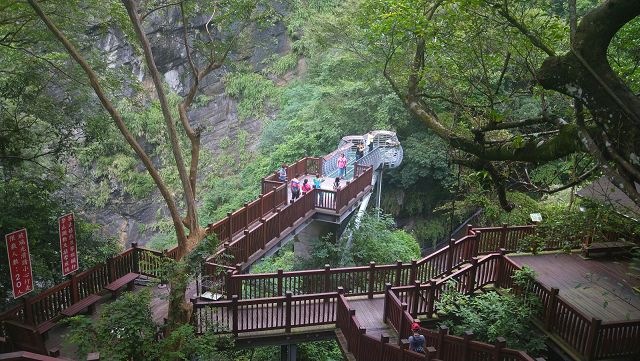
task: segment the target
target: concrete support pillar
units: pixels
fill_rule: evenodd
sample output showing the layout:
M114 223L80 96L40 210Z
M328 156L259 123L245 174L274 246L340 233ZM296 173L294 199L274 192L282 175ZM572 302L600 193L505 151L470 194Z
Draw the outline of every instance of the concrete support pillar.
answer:
M281 361L296 361L297 359L297 344L290 344L288 345L281 345L280 358Z

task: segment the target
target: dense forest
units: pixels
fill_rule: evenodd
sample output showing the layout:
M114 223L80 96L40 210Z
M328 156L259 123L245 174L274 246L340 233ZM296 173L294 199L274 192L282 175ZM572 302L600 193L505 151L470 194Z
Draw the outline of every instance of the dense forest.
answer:
M380 209L371 208L358 225L349 224L350 242L328 235L312 241L309 254L302 258L289 246L253 267L254 273L342 266L416 260L450 239L450 233L474 213L474 225L529 224L531 212L543 214L538 234L522 241L521 250L537 252L546 241L562 239L568 251L586 236L617 234L637 240L640 194L640 3L634 0L376 0L74 1L0 0L0 188L0 230L3 235L27 227L36 292L60 283L57 217L73 211L76 216L80 269L87 269L135 243L158 251L178 246L178 262L168 266L166 279L171 287L169 319L171 334L158 349L151 339L137 340L141 352L175 351L189 339L189 305L184 295L199 260L218 246L206 227L259 196L261 178L303 157L330 154L343 136L378 130L394 130L405 151L401 166L384 172ZM271 360L277 351L270 349L248 351L226 350L225 341L212 336L167 359L215 353L219 359ZM577 190L601 178L620 190L631 206L621 211L616 205L576 197ZM80 319L70 322L79 332L72 337L85 354L108 337L109 320L94 327ZM334 342L301 345L300 360L336 360L342 357ZM0 297L3 308L14 304L5 249L0 246ZM132 295L110 309L114 314L135 308L138 315L147 315L150 294ZM482 311L454 309L463 295L448 294L451 309L463 318ZM524 316L535 311L509 297L504 300L487 299L480 303L518 304ZM544 341L534 336L520 348L539 352ZM94 341L83 340L83 332L97 335ZM143 316L138 324L154 329ZM521 332L504 326L500 333Z

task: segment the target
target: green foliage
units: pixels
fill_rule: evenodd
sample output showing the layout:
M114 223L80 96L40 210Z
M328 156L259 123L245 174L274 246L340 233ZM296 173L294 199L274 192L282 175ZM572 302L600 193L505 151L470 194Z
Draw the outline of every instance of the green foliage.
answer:
M325 341L305 342L297 344L298 349L297 358L298 361L343 361L344 359L337 342L334 339L329 341ZM276 346L270 346L268 347L257 347L243 353L248 360L255 361L276 361L280 360L280 348Z
M101 359L116 361L141 360L157 360L166 361L183 360L187 361L195 359L216 361L230 360L234 359L233 340L230 336L221 336L208 333L199 337L195 337L195 328L190 325L183 325L177 328L166 337L158 341L156 335L159 329L152 319L150 304L152 294L148 288L137 293L125 292L116 300L103 306L98 320L93 322L85 316L74 316L63 322L71 328L65 339L66 343L75 345L77 349L77 359L85 359L88 352L100 352Z
M447 235L449 230L446 226L446 220L441 218L435 218L437 219L424 220L418 221L413 232L414 236L419 243L425 247L435 247L436 243L443 240Z
M381 213L378 215L369 213L364 215L361 219L360 227L355 230L353 225L349 225L353 231L353 245L351 251L351 256L356 265L364 265L371 261L381 264L388 264L400 260L406 262L411 260L420 258L420 248L413 236L403 230L399 230L395 229L395 222L391 216Z
M58 217L71 211L72 207L56 195L60 186L57 182L44 177L32 177L26 173L21 177L17 177L0 182L0 203L10 206L0 208L0 234L4 235L20 228L27 228L36 293L63 281L60 262L58 229L57 222ZM89 268L99 262L104 262L106 258L117 253L119 248L115 239L105 237L99 232L99 228L84 221L81 215L76 214L76 233L80 271ZM2 277L0 284L0 307L4 308L7 297L11 290L10 277ZM8 264L4 261L0 266L0 274L9 275ZM7 260L6 247L0 247L0 258Z
M251 267L251 273L274 273L281 269L284 271L293 271L297 262L296 257L292 248L286 247L287 248L280 249L276 255L263 259L258 263Z
M497 337L504 337L507 341L507 347L524 350L531 355L538 355L546 348L543 337L531 323L530 319L536 314L539 305L509 293L505 294L494 292L483 293L475 296L469 296L456 291L455 284L450 283L442 294L441 299L436 304L439 313L447 319L442 323L449 327L453 334L461 336L465 330L473 331L475 339L489 343L494 343Z
M581 203L583 211L578 207L569 210L561 206L548 207L543 214L543 220L537 228L538 235L545 241L556 240L562 240L565 250L582 243L585 238L591 238L594 242L611 241L620 239L635 240L640 234L640 225L636 222L619 214L609 206L583 200Z
M118 300L103 307L102 316L96 324L97 343L104 346L101 354L108 355L113 359L144 359L145 350L150 348L156 331L151 318L150 306L151 292L141 292L136 294L132 293L124 293Z
M264 70L265 73L273 73L278 76L281 76L292 70L297 66L298 62L298 57L295 53L291 52L292 53L285 54L281 56L276 55L272 56L273 60L269 67Z
M298 357L300 361L342 361L344 358L336 340L332 340L328 341L308 342L299 345Z
M267 100L276 98L278 91L272 81L259 74L250 72L240 72L236 73L229 73L224 80L226 93L233 97L239 98L238 109L238 114L241 119L246 119L250 117L261 118L265 117L265 107Z

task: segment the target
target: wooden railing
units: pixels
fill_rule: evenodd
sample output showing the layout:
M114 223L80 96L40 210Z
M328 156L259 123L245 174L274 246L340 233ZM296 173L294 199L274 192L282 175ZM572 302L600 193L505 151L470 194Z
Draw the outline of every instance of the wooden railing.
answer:
M196 333L201 334L208 331L213 332L232 332L236 337L239 333L272 330L283 330L290 333L292 328L336 324L336 304L337 292L308 295L300 295L294 296L289 292L284 296L258 299L240 300L235 296L230 300L204 302L196 299L192 299L193 306L192 323L196 328Z
M60 318L60 312L87 297L91 295L100 293L106 285L114 281L118 278L130 272L134 272L153 277L157 277L159 273L159 257L167 257L160 252L150 250L138 247L134 242L131 248L85 271L72 275L69 279L34 296L22 298L21 303L0 314L0 321L11 319L16 319L28 324L37 326L50 321L54 321ZM0 337L6 336L4 329L0 328Z
M287 196L286 184L281 184L266 195L262 195L257 199L213 225L210 228L217 236L222 245L212 257L213 260L226 255L231 255L230 264L244 263L248 261L251 256L265 247L271 241L280 237L283 232L313 215L314 209L326 209L340 213L343 209L371 186L371 180L373 171L370 167L341 190L335 191L319 189L313 189L296 200L283 206L286 202ZM318 166L318 159L312 158L304 158L293 167L298 171L305 170L307 166Z
M495 252L500 249L504 249L508 252L514 252L519 250L519 241L526 236L535 232L535 228L531 225L517 226L508 226L505 224L501 227L487 227L473 228L473 231L481 233L478 236L478 254L483 254ZM550 243L545 248L546 250L557 249L562 247Z
M506 348L506 342L504 338L499 337L493 345L473 340L473 334L470 332L465 333L464 337L453 336L448 334L448 329L443 326L436 332L422 328L420 329L420 333L426 337L426 345L433 345L432 350L428 351L434 354L433 357L444 361L469 360L506 360L535 361L532 357L521 351ZM408 311L409 305L403 303L389 284L386 289L385 298L384 321L395 329L400 339L408 338L412 333L410 326L416 321L414 316Z
M585 360L597 360L638 355L640 351L640 320L617 321L611 322L603 322L599 319L587 316L561 297L557 288L550 288L536 281L532 281L528 286L527 291L536 295L542 305L541 312L538 316L538 320L543 328L552 334L556 335ZM504 256L501 279L506 287L513 287L512 277L514 272L521 268ZM518 292L519 288L513 288Z
M343 286L347 295L367 295L372 298L374 294L383 294L386 282L396 286L405 285L413 285L416 280L429 280L450 273L456 268L472 260L476 253L476 240L477 234L473 233L456 241L451 240L450 245L417 261L406 263L399 262L391 265L377 265L373 262L368 266L337 268L331 268L328 264L322 269L286 272L280 271L275 273L261 274L242 274L238 271L228 274L226 280L226 295L228 299L235 294L243 299L278 296L282 296L286 291L290 291L294 294L303 294L329 292ZM316 198L313 192L303 197Z

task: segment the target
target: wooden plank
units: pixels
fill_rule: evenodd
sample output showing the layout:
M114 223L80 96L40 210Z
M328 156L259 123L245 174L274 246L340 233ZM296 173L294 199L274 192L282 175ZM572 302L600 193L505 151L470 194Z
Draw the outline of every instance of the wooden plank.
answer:
M558 254L544 254L533 256L509 256L518 265L528 265L536 271L538 281L548 287L555 287L560 290L559 294L566 301L590 317L598 318L605 322L633 319L640 319L640 296L631 289L640 286L640 280L634 279L628 276L629 263L624 260L584 260L576 254L556 253Z

